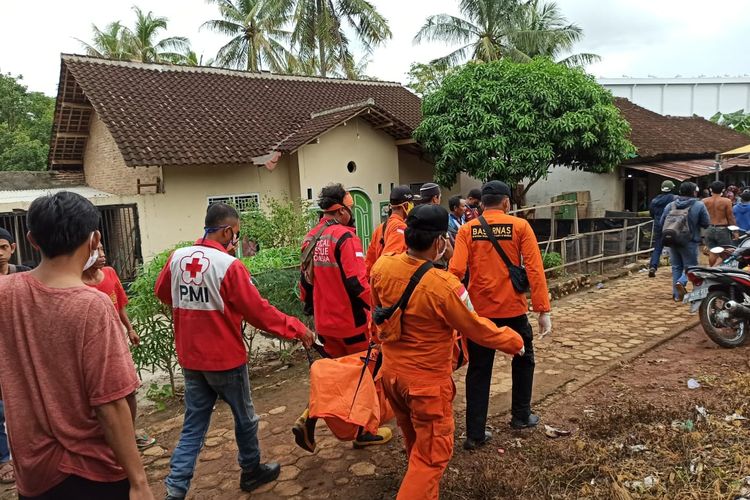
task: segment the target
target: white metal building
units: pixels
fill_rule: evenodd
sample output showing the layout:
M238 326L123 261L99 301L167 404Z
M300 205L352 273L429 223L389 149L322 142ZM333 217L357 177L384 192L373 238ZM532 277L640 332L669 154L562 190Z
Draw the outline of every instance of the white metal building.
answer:
M743 109L750 113L750 77L744 77L708 78L598 78L598 82L613 93L617 97L623 97L640 106L663 115L682 116L690 116L697 115L709 119L717 112L728 113Z

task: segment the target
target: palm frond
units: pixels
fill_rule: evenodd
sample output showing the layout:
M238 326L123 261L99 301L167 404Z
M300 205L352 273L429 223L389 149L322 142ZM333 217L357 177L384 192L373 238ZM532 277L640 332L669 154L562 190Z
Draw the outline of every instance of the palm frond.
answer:
M441 41L449 44L456 43L470 43L473 37L478 36L479 30L474 24L458 17L446 14L439 14L428 17L425 23L415 36L413 41L417 44L424 42Z

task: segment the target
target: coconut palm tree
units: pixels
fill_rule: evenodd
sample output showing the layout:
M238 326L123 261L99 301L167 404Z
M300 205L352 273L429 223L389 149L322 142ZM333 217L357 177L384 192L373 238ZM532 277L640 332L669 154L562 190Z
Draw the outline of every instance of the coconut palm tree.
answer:
M260 71L265 68L277 71L283 70L286 62L294 59L284 44L290 41L291 33L283 29L289 18L281 7L279 0L207 0L218 6L222 19L207 21L201 26L232 37L230 41L219 50L216 57L216 63L221 66L234 67L251 71Z
M331 59L340 69L342 74L350 78L356 77L357 65L351 50L350 41L345 31L348 26L365 52L365 57L369 56L374 48L391 38L392 34L387 21L368 0L278 0L284 7L284 11L290 15L293 26L292 43L297 48L302 59L316 59L315 67L321 77L337 72L331 69Z
M102 30L92 24L93 37L90 43L77 39L82 45L87 55L94 57L122 60L130 60L127 46L128 34L128 29L122 25L121 21L116 21L109 24Z
M579 26L568 23L554 2L540 4L538 0L462 0L459 7L464 17L441 14L430 16L414 38L414 43L440 41L461 46L446 56L433 60L432 64L453 66L470 59L484 61L496 60L505 57L518 61L527 61L536 56L556 57L570 50L574 44L582 38L583 32ZM577 54L562 60L563 64L584 64L598 60L598 56L591 54Z
M164 17L155 17L151 11L145 14L138 6L132 7L136 15L136 21L134 29L129 32L127 47L132 60L143 62L170 62L184 58L191 48L188 39L184 37L169 37L156 41L159 32L167 29L168 18Z

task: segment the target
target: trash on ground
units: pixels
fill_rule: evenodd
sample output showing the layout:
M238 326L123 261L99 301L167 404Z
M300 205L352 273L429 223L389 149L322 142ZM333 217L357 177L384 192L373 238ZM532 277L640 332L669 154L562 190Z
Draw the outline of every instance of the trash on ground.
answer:
M605 286L602 282L598 282L600 283L597 283L596 287L597 289L601 289L605 288Z
M630 451L634 453L643 452L648 450L648 446L641 444L637 444L639 445L634 445L629 447Z
M510 445L511 448L521 448L522 446L522 440L519 438L517 438L513 440Z
M545 424L545 435L548 437L553 439L561 437L566 437L571 435L571 431L560 429L555 428Z
M676 420L672 421L671 426L673 430L692 432L694 429L694 422L688 419L684 421Z
M497 450L498 454L503 455L505 454L505 450L502 448L498 448Z
M646 476L643 480L631 481L626 481L624 484L626 488L636 491L643 491L650 490L658 484L658 479L654 476Z
M687 382L687 387L690 389L697 389L701 387L701 385L699 381L693 378L689 378Z
M705 407L695 405L695 409L697 413L697 420L701 422L701 419L706 420L708 419L708 413Z
M731 423L744 421L749 419L748 418L738 413L733 413L735 414L725 416L725 421Z

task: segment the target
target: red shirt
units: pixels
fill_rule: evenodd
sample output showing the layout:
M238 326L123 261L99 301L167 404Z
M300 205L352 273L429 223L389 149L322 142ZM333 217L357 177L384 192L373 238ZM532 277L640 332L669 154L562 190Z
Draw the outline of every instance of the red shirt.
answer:
M100 291L109 297L115 308L118 312L124 308L128 303L128 299L124 289L116 272L113 268L108 266L101 269L104 275L104 277L100 283L93 285L88 285Z
M86 286L60 289L46 287L29 272L0 277L0 289L3 295L0 303L0 378L10 445L15 465L16 480L19 493L31 497L40 495L72 474L94 481L111 482L127 478L124 470L118 465L113 452L105 441L104 434L94 411L95 407L121 399L135 391L139 384L131 356L122 339L120 322L106 297Z
M242 262L228 254L223 246L215 241L200 239L192 246L178 249L174 252L162 270L155 284L155 295L164 303L172 306L173 312L175 343L179 363L184 368L202 371L223 371L232 369L247 363L247 354L241 332L241 323L243 318L255 327L287 339L298 339L306 333L306 326L296 318L283 314L261 297L256 287L252 284L250 274Z

